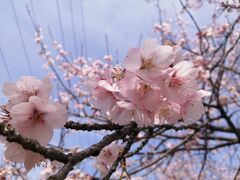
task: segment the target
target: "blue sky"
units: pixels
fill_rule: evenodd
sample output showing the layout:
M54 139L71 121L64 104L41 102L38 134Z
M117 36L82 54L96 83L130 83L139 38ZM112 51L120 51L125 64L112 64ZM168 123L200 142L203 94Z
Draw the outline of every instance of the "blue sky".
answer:
M111 52L114 54L117 49L119 50L121 57L125 54L127 48L134 46L138 43L139 36L142 32L145 36L149 36L153 35L152 28L153 23L156 21L156 14L151 5L146 5L147 3L141 0L137 1L130 0L124 2L119 0L115 1L105 0L101 1L93 0L83 1L85 22L86 39L88 56L95 58L102 58L105 53L105 47L104 34L107 34L109 38L110 48ZM0 17L1 23L0 32L0 46L4 54L12 76L15 79L22 75L29 74L27 65L16 24L10 0L8 1L1 1L0 8ZM34 43L34 34L33 27L27 14L26 7L27 4L30 8L30 1L25 0L19 1L13 1L16 11L23 36L34 74L37 76L44 76L44 72L41 68L42 61L37 53L37 49ZM57 12L56 1L40 0L42 1L32 1L34 7L37 20L42 27L48 41L49 39L47 26L50 26L55 37L61 41ZM67 50L70 50L75 56L74 47L73 34L71 22L70 4L69 1L63 1L59 0L66 45ZM77 43L78 47L83 42L81 20L80 5L79 1L72 1ZM1 66L1 83L8 79L3 66Z
M150 4L143 0L93 0L82 0L85 24L86 50L88 57L98 58L102 58L106 52L104 36L106 33L109 37L110 51L114 56L117 49L119 52L120 61L125 55L128 48L137 46L141 33L143 38L155 36L152 29L153 24L158 21L158 17L155 8ZM50 26L54 35L57 40L61 41L60 31L57 12L56 0L43 0L39 1L35 0L20 0L22 1L13 0L23 37L34 75L42 78L45 74L41 66L43 62L37 53L37 48L34 42L34 34L33 27L27 14L26 5L31 8L31 1L34 8L37 21L41 26L45 35L46 42L51 45L47 27ZM16 80L19 76L29 74L28 68L21 43L14 16L13 10L11 4L11 0L0 2L0 19L1 23L0 30L0 47L3 52L13 79ZM71 19L70 6L69 0L57 0L59 1L66 47L66 49L71 51L74 56L78 55L74 50L74 43ZM73 14L75 22L75 28L77 43L77 48L80 49L80 45L84 42L83 36L81 16L81 0L72 0ZM166 10L166 18L174 18L174 9L179 6L178 1L171 0L169 1L161 1L161 7ZM8 79L4 66L1 66L0 73L1 73L0 86ZM201 15L201 19L206 19L207 15ZM2 59L0 59L0 64L3 65Z

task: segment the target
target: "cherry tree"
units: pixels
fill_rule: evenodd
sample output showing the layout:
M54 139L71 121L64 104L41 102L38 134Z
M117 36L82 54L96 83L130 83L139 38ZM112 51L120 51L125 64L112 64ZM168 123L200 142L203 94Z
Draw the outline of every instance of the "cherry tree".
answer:
M129 49L121 63L115 64L112 54L106 54L103 60L93 60L80 56L73 59L68 51L51 35L53 42L53 53L45 43L40 26L32 19L35 30L35 41L39 48L39 54L45 61L44 66L49 72L44 79L26 75L13 82L7 82L3 84L3 92L9 101L1 106L0 125L1 142L5 147L4 157L6 162L0 171L1 176L9 178L14 176L25 179L28 172L38 165L42 166L41 179L176 179L240 179L239 147L240 135L239 119L240 95L239 79L240 37L240 4L236 1L194 0L179 1L181 8L176 11L176 20L168 19L163 15L159 0L146 1L155 8L160 20L152 26L157 38L146 38L139 47L133 47ZM64 142L71 141L67 135L73 133L80 133L84 131L102 137L98 142L90 142L91 146L85 148L79 147L65 148ZM213 6L214 10L209 18L209 23L201 27L194 17L193 11L200 11L206 6ZM54 129L58 129L60 137L59 145L49 144L54 134ZM58 98L52 98L51 93L55 93Z

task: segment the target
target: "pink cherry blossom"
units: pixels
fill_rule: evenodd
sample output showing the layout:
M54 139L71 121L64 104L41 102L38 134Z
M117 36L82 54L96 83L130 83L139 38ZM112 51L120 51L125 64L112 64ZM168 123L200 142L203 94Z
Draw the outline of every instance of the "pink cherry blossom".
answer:
M189 121L201 119L199 118L205 113L205 109L202 103L202 98L208 96L212 95L211 94L210 92L204 90L200 90L188 97L188 100L184 102L181 106L181 115L185 121Z
M156 110L156 115L154 123L157 124L173 123L177 123L178 120L181 119L180 116L180 105L176 103L166 102L167 101L163 102L162 103L159 108L157 112Z
M132 121L137 123L139 127L144 126L149 126L153 124L153 114L146 110L142 110L138 109L135 105L129 102L123 101L119 101L118 100L117 105L115 105L111 112L111 115L112 121L117 123L121 125L125 125L130 123Z
M175 65L180 62L184 60L183 56L182 55L182 49L180 45L177 45L173 47L173 51L175 55L175 58L172 64L173 65Z
M116 104L117 100L116 95L115 97L114 92L118 92L118 90L111 85L108 81L104 80L97 80L96 84L92 87L91 92L92 90L93 101L94 105L103 112L108 113L112 110L113 106Z
M128 124L132 121L136 122L139 126L150 126L155 124L170 123L177 123L178 119L182 119L184 108L180 108L184 104L198 91L198 88L196 80L199 72L197 68L195 68L193 63L183 60L181 53L181 47L177 45L173 47L169 46L162 46L158 44L157 40L152 39L148 39L144 41L142 48L133 48L128 51L128 54L124 61L125 70L120 67L106 67L101 71L97 71L97 76L90 78L90 88L94 105L102 112L107 114L111 121L123 125Z
M166 35L170 34L172 31L171 24L165 22L163 23L162 24L162 25L158 23L155 23L153 29L154 27L154 31L157 33L158 32L162 32Z
M36 164L42 161L44 158L43 156L37 153L23 149L21 145L14 143L10 143L6 145L5 158L7 160L18 163L24 163L25 168L27 172L31 170L35 165Z
M198 69L193 67L193 63L187 61L183 61L178 63L172 68L169 68L165 73L162 78L163 83L161 87L163 92L164 96L166 96L168 100L174 102L178 103L183 102L186 98L188 96L192 94L198 90L198 86L197 85L196 80L198 73Z
M40 97L36 96L32 96L29 98L29 102L24 102L14 106L12 108L10 111L10 115L13 119L8 123L11 125L22 135L25 137L34 139L38 141L42 145L47 145L51 139L53 134L53 128L63 128L67 120L66 115L66 108L62 105L58 103L49 104L45 101L43 101Z
M46 99L42 99L37 96L30 96L28 102L22 102L12 107L9 112L12 119L7 123L14 127L22 136L36 140L43 146L47 145L51 139L53 135L53 128L63 128L67 120L66 115L66 108L62 105L60 103L56 102L50 104ZM35 165L44 159L42 155L23 149L22 146L15 143L2 142L6 144L5 158L10 161L20 163L24 163L25 169L28 171L32 169Z
M161 101L160 102L161 96L161 92L159 87L151 85L152 84L147 84L141 79L139 77L132 73L128 73L119 83L120 87L120 94L124 96L126 100L127 100L136 105L138 108L147 110L151 112L155 111L158 106L160 105Z
M106 174L113 164L115 160L116 160L122 148L115 142L112 142L111 144L103 148L99 155L97 156L96 161L94 165L100 173L102 177Z
M48 77L46 77L42 80L36 79L35 77L31 76L23 76L15 83L8 82L4 84L3 91L5 95L9 98L9 102L6 106L9 111L14 105L15 105L22 102L27 102L29 97L32 96L38 96L44 99L48 99L52 88L52 86Z
M172 63L174 59L173 47L166 45L162 46L158 44L157 40L153 39L148 39L146 40L145 40L141 49L133 48L135 49L130 49L127 56L124 61L124 65L127 70L133 72L137 71L137 74L141 77L145 77L150 76L148 75L154 76L160 72L158 71L160 71L169 67Z

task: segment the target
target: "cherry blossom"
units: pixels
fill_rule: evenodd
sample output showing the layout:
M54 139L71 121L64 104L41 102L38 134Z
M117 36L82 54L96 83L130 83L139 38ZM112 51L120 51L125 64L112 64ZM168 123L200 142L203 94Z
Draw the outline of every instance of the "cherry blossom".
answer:
M163 22L161 26L159 23L155 23L153 29L154 27L154 32L158 33L156 32L162 32L166 35L170 34L172 31L171 24L164 22L164 24Z
M10 115L13 119L8 123L11 125L22 135L29 138L36 139L42 145L47 145L47 143L51 140L53 133L53 129L56 128L60 128L64 126L66 122L66 111L65 107L57 102L55 103L49 104L37 96L32 96L29 98L29 102L24 102L14 106L12 108L10 111Z
M105 67L102 72L98 72L94 78L90 78L90 89L92 93L93 102L96 108L110 117L111 121L122 125L126 125L132 121L136 122L139 126L151 126L155 124L172 123L177 123L181 118L186 119L186 115L191 111L187 106L192 101L199 104L194 111L199 115L194 117L196 121L204 113L204 109L201 100L195 101L196 97L194 96L198 90L197 79L199 75L199 71L192 62L186 61L184 59L181 52L181 47L177 45L173 47L169 46L162 46L154 39L148 39L144 41L142 48L133 48L128 51L128 54L124 61L125 69L118 67ZM197 107L201 108L198 111Z
M24 137L36 140L41 144L39 145L45 146L49 143L53 135L53 129L58 128L63 128L67 120L67 112L65 106L60 104L59 102L50 102L49 99L50 92L52 88L50 81L47 77L42 80L37 79L31 76L23 76L15 83L5 83L3 90L5 94L9 99L9 103L3 107L3 111L9 114L9 119L5 120L5 122L15 128L18 133ZM44 159L42 155L33 152L28 150L23 149L22 146L15 143L8 143L5 139L1 137L1 142L6 145L5 158L10 161L20 163L24 163L25 169L28 171L32 169L35 165Z
M102 149L102 150L98 156L97 157L94 165L100 173L102 177L106 174L113 164L114 162L117 158L122 148L115 142L112 142L111 144Z
M131 121L135 122L140 126L149 126L153 124L153 114L146 110L142 110L138 109L135 105L129 102L125 101L118 101L111 112L111 115L112 121L117 123L121 125L125 125L130 123Z
M193 63L187 61L183 61L178 63L172 68L168 69L164 75L163 80L162 90L164 95L169 99L167 100L174 102L179 103L184 101L188 95L192 94L197 91L198 87L197 84L196 79L198 75L198 69L193 67Z
M5 158L7 160L18 163L24 163L25 168L27 172L31 170L35 165L36 164L42 161L44 158L43 156L37 153L35 153L31 151L23 149L22 146L15 143L10 143L6 145Z
M52 138L53 134L53 129L58 128L63 128L67 120L66 115L66 109L64 106L57 102L50 104L37 96L32 96L29 98L29 102L23 102L16 105L12 107L10 111L10 115L12 119L8 123L13 126L22 136L33 139L37 140L41 145L46 146ZM25 169L28 171L32 169L36 164L40 162L44 159L42 155L24 149L19 145L15 143L7 143L6 145L5 158L10 161L20 163L24 163Z
M132 49L129 50L127 56L124 61L124 67L128 70L132 72L138 71L137 72L137 74L141 77L146 78L146 76L153 76L158 75L161 70L165 69L171 65L174 59L173 47L166 45L162 46L158 44L157 40L153 39L148 39L144 41L143 45L140 49L136 48Z
M68 50L55 39L50 29L50 35L53 42L51 50L46 45L35 17L28 11L29 15L37 31L35 41L41 49L39 53L46 61L44 66L49 72L49 76L41 80L31 76L20 77L15 83L9 82L4 84L4 93L9 101L0 108L1 135L0 140L5 146L4 159L12 168L4 164L0 168L0 177L7 179L27 179L26 175L36 164L47 165L51 159L58 159L60 166L52 165L43 167L42 179L100 179L109 172L110 178L124 179L150 179L154 177L158 179L208 179L239 178L239 168L236 163L228 164L229 157L238 158L237 148L239 144L238 122L240 102L239 81L239 18L238 14L239 4L234 0L228 2L215 0L180 0L178 5L174 7L176 18L170 19L169 12L162 9L165 5L158 1L146 1L155 7L158 13L158 22L154 24L154 39L146 39L139 48L130 48L125 59L118 59L124 48L117 50L115 55L110 54L109 44L106 35L106 53L102 60L82 57ZM59 83L54 93L61 103L53 102L49 98L52 86L48 77ZM198 22L199 14L206 13L206 9L200 12L201 7L214 10L214 14L205 14L209 18L204 22ZM26 138L34 139L31 144L41 145L43 149L51 149L47 153L39 150L37 154ZM94 166L100 173L95 174L89 166L89 159L96 156L97 152L101 152L96 159ZM59 139L51 141L55 129L64 127L65 122L66 129L61 129ZM73 142L68 136L73 132L79 135L79 139ZM73 121L66 123L66 106ZM86 42L81 45L81 54L87 54ZM217 158L206 158L201 154L215 155L220 152ZM211 94L203 89L209 90L214 94L204 102L204 98ZM96 135L100 138L86 138L85 134ZM15 163L24 163L25 173L21 172L22 166ZM75 143L81 147L72 148L68 145ZM222 164L223 168L215 167L216 162ZM116 169L109 171L115 161ZM138 127L129 124L134 121ZM122 62L123 66L113 64ZM120 141L123 147L119 146ZM228 169L224 168L227 164Z
M189 121L193 120L198 119L202 116L201 115L205 113L205 109L202 103L202 98L208 96L212 95L211 94L210 92L203 90L199 90L194 94L190 95L186 101L181 105L181 114L183 118L185 121Z
M94 84L92 84L93 100L93 102L97 108L101 110L103 112L109 113L110 112L117 101L117 99L115 95L114 97L114 92L118 92L118 90L113 88L113 86L106 80L97 80L97 81L96 85L93 81Z
M141 79L137 76L132 73L128 73L120 82L120 94L124 96L126 100L127 100L134 104L140 109L145 109L151 112L155 111L155 107L156 108L160 105L161 101L160 102L161 94L161 89L158 87L151 84L147 84Z
M180 113L180 105L176 103L165 102L163 101L159 108L156 112L156 114L154 122L156 124L173 123L177 123L177 121L181 118Z
M9 102L6 106L9 111L14 105L15 105L22 102L27 102L29 97L32 96L38 96L44 99L48 99L51 91L52 90L52 86L48 77L43 78L45 79L40 80L32 76L24 76L20 78L19 79L16 83L8 82L3 85L3 91L5 95L9 98Z

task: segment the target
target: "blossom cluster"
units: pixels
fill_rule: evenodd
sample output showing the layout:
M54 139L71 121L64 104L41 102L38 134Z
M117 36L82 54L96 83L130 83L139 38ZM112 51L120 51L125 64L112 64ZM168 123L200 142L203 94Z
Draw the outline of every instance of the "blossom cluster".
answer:
M9 101L5 106L5 111L9 113L9 119L4 119L4 123L12 126L21 135L26 138L37 140L42 146L46 146L50 141L53 135L53 129L58 128L63 128L67 120L66 114L67 116L66 108L58 102L50 102L49 98L52 87L51 83L48 77L41 80L35 78L31 76L22 76L16 83L8 82L4 84L3 90L4 94L8 97ZM13 162L20 163L24 163L25 167L27 171L31 170L36 164L43 160L43 156L34 152L23 149L22 146L16 143L9 143L3 139L3 143L5 144L6 148L5 155L5 159Z
M129 50L123 63L124 67L118 66L111 68L105 68L103 73L98 73L88 81L88 85L91 89L93 102L98 109L109 117L112 121L121 125L127 124L131 121L135 122L140 126L150 126L155 124L174 123L181 119L188 122L189 121L199 119L205 111L202 102L202 98L211 94L198 88L197 79L199 71L192 62L185 61L181 54L181 50L180 46L159 45L157 40L153 39L146 39L141 48L133 48Z

